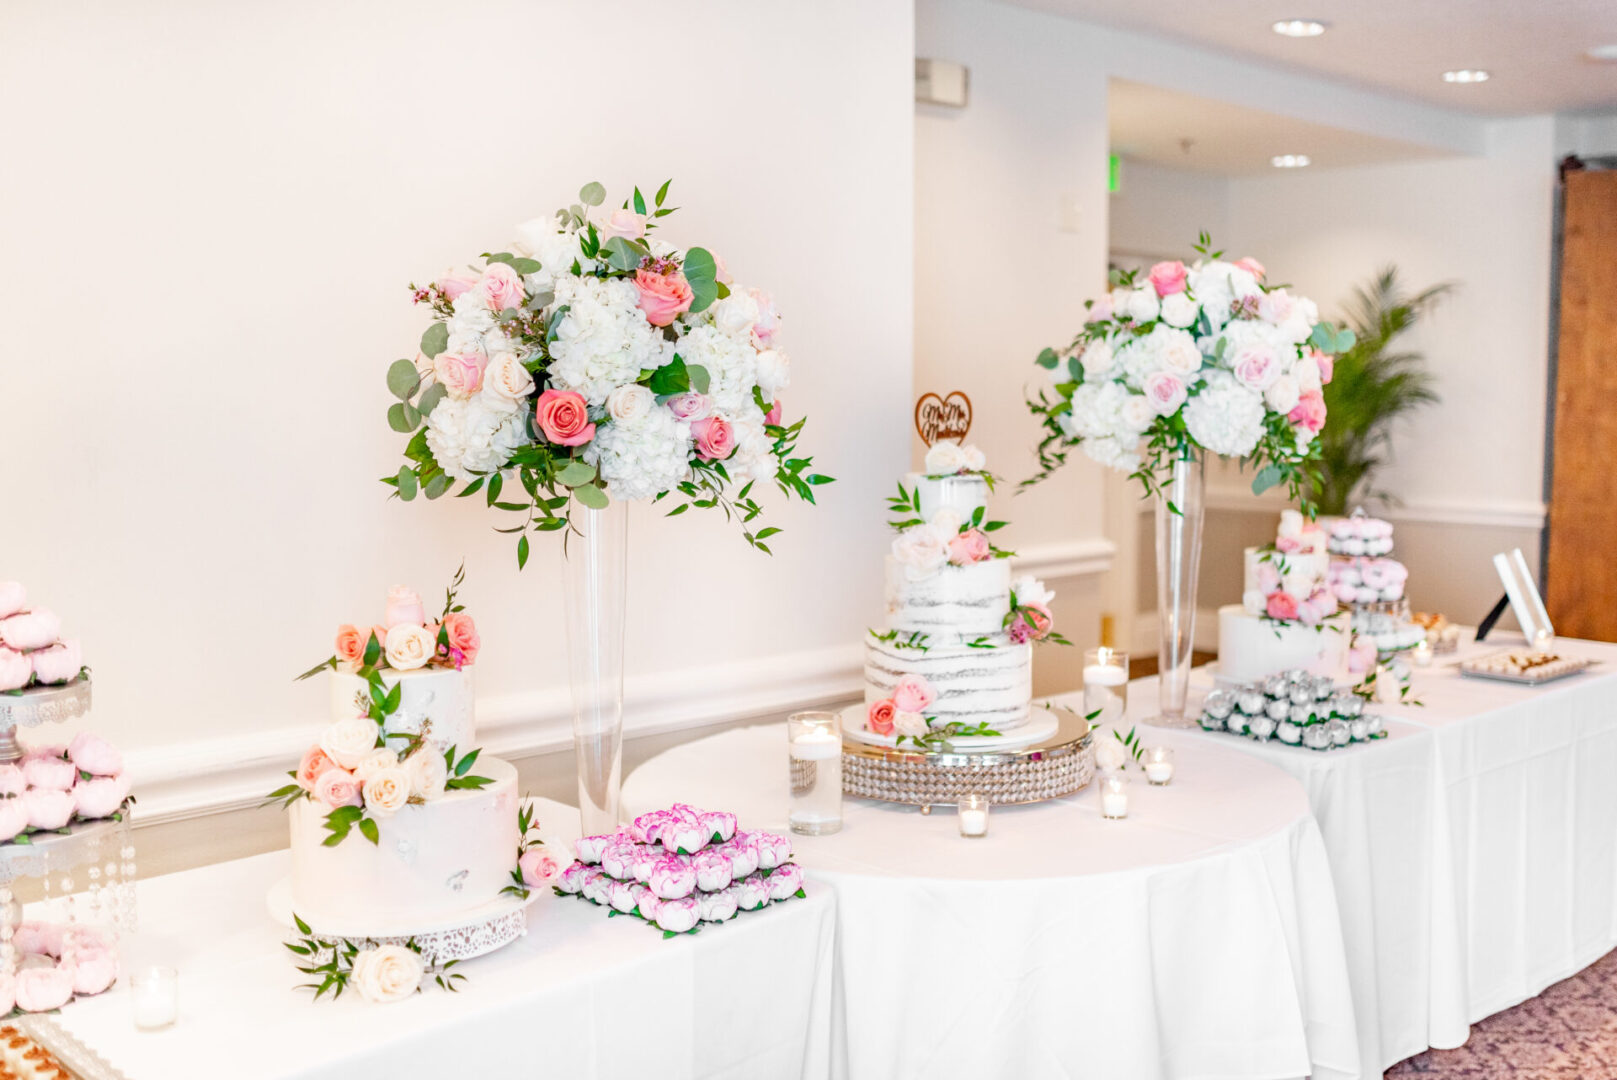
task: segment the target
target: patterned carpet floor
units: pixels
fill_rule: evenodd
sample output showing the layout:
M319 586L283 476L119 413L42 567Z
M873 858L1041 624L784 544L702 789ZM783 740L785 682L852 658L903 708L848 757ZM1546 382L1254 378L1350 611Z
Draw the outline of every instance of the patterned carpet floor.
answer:
M1617 955L1615 951L1576 975L1545 990L1540 996L1474 1024L1467 1044L1452 1050L1429 1050L1395 1066L1385 1074L1388 1079L1413 1077L1476 1080L1606 1080L1617 1077Z

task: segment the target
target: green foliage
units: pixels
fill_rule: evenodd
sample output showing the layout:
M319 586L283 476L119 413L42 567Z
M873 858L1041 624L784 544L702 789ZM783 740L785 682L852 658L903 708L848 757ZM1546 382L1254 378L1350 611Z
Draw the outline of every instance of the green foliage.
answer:
M1374 475L1389 459L1394 422L1423 406L1438 401L1432 374L1426 370L1421 353L1393 348L1398 339L1415 326L1424 314L1456 288L1452 283L1440 283L1411 295L1406 291L1394 266L1387 266L1368 284L1356 289L1347 305L1346 320L1356 340L1336 359L1332 381L1323 388L1328 418L1320 437L1321 451L1317 483L1319 511L1334 515L1347 514L1357 500L1390 500L1390 496L1374 487Z

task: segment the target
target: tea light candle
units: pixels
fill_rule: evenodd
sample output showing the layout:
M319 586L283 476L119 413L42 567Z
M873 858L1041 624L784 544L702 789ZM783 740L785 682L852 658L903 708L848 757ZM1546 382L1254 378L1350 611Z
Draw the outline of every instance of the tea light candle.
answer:
M1093 722L1097 724L1117 724L1123 720L1127 711L1128 655L1107 647L1086 650L1083 675L1085 715L1100 712Z
M822 729L809 731L794 737L790 740L790 754L795 759L809 761L822 761L841 755L841 737L834 732Z
M972 838L985 836L988 829L989 810L991 803L987 797L977 794L971 794L960 799L957 807L959 828L962 836Z
M1142 765L1149 783L1160 786L1168 784L1172 779L1175 767L1172 748L1158 746L1146 748L1142 756Z
M1099 794L1102 818L1119 819L1126 818L1128 810L1128 779L1119 772L1102 777L1099 782Z
M1416 667L1429 667L1433 661L1433 649L1431 643L1427 640L1421 640L1412 651L1412 658Z
M140 1030L156 1030L175 1024L178 1014L177 991L177 970L167 967L151 967L135 972L130 978L134 1024Z

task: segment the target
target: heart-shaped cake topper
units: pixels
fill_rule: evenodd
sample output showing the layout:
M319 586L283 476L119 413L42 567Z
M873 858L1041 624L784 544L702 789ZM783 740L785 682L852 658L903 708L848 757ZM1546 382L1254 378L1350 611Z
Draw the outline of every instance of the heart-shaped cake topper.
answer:
M923 394L917 401L915 412L915 426L922 440L929 447L939 440L946 439L964 440L970 428L972 420L972 404L964 392L954 391L943 397L931 392Z

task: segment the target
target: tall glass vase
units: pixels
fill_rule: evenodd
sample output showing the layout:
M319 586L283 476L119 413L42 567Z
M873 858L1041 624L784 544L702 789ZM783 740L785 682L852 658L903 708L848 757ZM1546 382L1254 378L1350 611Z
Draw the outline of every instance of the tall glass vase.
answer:
M583 534L568 536L566 543L565 599L569 669L573 709L576 764L583 836L612 832L619 823L622 755L623 694L623 658L628 504L614 500L605 510L587 510L581 521L575 512L574 522Z
M1176 459L1170 475L1156 498L1155 515L1159 642L1159 715L1149 722L1159 726L1178 727L1193 726L1185 715L1193 648L1198 574L1201 551L1204 513L1204 465L1198 457Z

